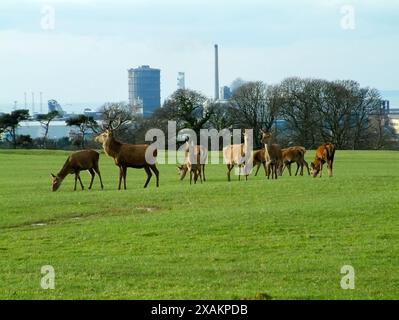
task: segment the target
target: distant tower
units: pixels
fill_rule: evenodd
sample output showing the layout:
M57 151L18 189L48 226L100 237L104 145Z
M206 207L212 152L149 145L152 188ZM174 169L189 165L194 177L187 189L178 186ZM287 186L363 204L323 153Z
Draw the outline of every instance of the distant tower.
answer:
M183 89L184 91L185 87L185 73L183 72L179 72L178 74L177 81L177 85L178 89Z
M136 68L128 69L129 105L133 108L136 106L138 101L142 102L143 115L146 117L151 116L155 109L159 108L161 106L160 97L160 70L151 68L147 65Z
M24 108L27 109L27 94L28 93L24 92Z
M215 100L219 100L219 73L218 56L218 46L216 43L214 47L215 49L215 88L214 95Z
M42 115L43 111L43 94L44 93L40 92L40 112Z
M34 92L31 93L32 97L32 116L34 114L35 110L35 103Z

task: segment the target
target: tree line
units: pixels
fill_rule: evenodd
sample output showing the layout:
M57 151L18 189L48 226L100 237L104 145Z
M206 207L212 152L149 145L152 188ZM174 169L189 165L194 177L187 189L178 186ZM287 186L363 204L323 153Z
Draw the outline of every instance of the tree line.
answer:
M87 131L98 133L105 129L114 129L122 140L132 143L143 143L145 134L149 128L158 128L167 133L167 123L171 120L176 122L178 131L185 128L193 129L198 135L201 129L237 129L254 128L254 142L257 147L261 146L260 139L257 133L261 130L273 132L278 142L284 145L299 145L312 149L325 142L331 142L341 149L377 149L398 147L397 137L389 124L386 113L382 108L382 101L379 91L373 88L361 87L356 81L348 80L329 81L320 79L305 79L293 77L274 85L268 85L261 81L243 82L233 91L231 99L227 101L212 101L202 94L193 90L179 89L166 99L162 107L156 109L150 118L142 118L133 114L129 105L125 103L107 103L101 109L103 117L100 123L84 115L79 115L66 120L67 125L77 127L79 133L76 145L85 149ZM18 144L16 132L19 122L29 118L29 110L18 110L0 116L0 133L6 133L15 148ZM42 147L47 148L49 124L58 116L57 111L36 117L43 127Z
M143 121L142 125L137 128L138 133L145 128L155 127L163 129L166 133L168 120L175 120L177 124L177 129L189 128L198 133L201 128L213 128L220 130L225 128L236 129L254 128L254 143L260 148L260 138L257 133L261 130L274 132L279 142L285 145L299 145L309 148L314 148L325 142L331 142L341 149L377 149L398 147L394 130L389 125L386 112L382 109L382 101L379 91L373 88L362 87L355 81L347 80L331 81L316 79L287 78L277 85L268 85L261 81L245 82L233 91L230 101L206 103L207 98L200 93L190 90L179 90L166 100L162 108L157 109L151 118Z
M46 114L40 114L34 119L39 122L43 132L43 137L33 139L30 135L17 135L17 129L22 121L30 120L29 110L25 109L13 110L11 113L0 115L0 140L4 146L11 146L15 148L19 147L24 148L49 148L54 149L58 148L65 149L70 149L74 146L85 149L86 143L86 135L89 130L97 125L97 124L93 118L83 115L78 115L65 120L67 126L76 127L78 130L78 134L72 139L65 137L58 139L48 139L50 123L61 116L58 111L52 111Z

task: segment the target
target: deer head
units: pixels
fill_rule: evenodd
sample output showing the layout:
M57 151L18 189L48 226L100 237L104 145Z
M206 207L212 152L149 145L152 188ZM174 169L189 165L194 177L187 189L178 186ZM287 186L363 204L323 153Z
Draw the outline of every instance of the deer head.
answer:
M316 177L320 171L321 167L321 163L318 165L316 165L313 161L310 165L310 174L312 177Z
M62 179L59 177L51 173L52 179L52 190L53 192L58 190L62 182Z
M272 138L272 134L269 132L265 132L261 130L261 142L264 144L269 144Z
M95 137L95 141L102 144L106 142L108 139L108 138L112 136L112 134L111 130L107 129L104 132Z
M187 166L185 165L179 165L181 166L177 166L178 170L178 175L179 173L180 180L183 180L185 177L188 170Z

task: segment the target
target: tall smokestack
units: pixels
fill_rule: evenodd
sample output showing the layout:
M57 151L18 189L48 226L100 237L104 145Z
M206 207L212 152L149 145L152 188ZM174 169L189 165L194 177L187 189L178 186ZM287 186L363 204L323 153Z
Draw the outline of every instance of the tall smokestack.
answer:
M43 111L43 94L44 93L40 92L40 112L42 115Z
M215 44L215 80L215 90L214 94L215 100L219 100L219 74L218 57L218 46L219 45Z
M34 114L35 110L35 101L34 92L31 93L32 97L32 114Z

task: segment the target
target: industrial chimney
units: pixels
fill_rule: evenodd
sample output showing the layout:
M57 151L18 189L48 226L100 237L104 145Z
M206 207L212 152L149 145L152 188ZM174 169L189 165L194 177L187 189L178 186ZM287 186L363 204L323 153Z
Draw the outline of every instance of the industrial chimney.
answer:
M219 74L218 57L218 46L219 45L215 44L215 80L215 89L214 94L215 100L219 100Z
M34 92L31 93L32 97L32 116L35 112L35 101Z
M44 93L40 92L40 112L42 115L43 111L43 94Z

